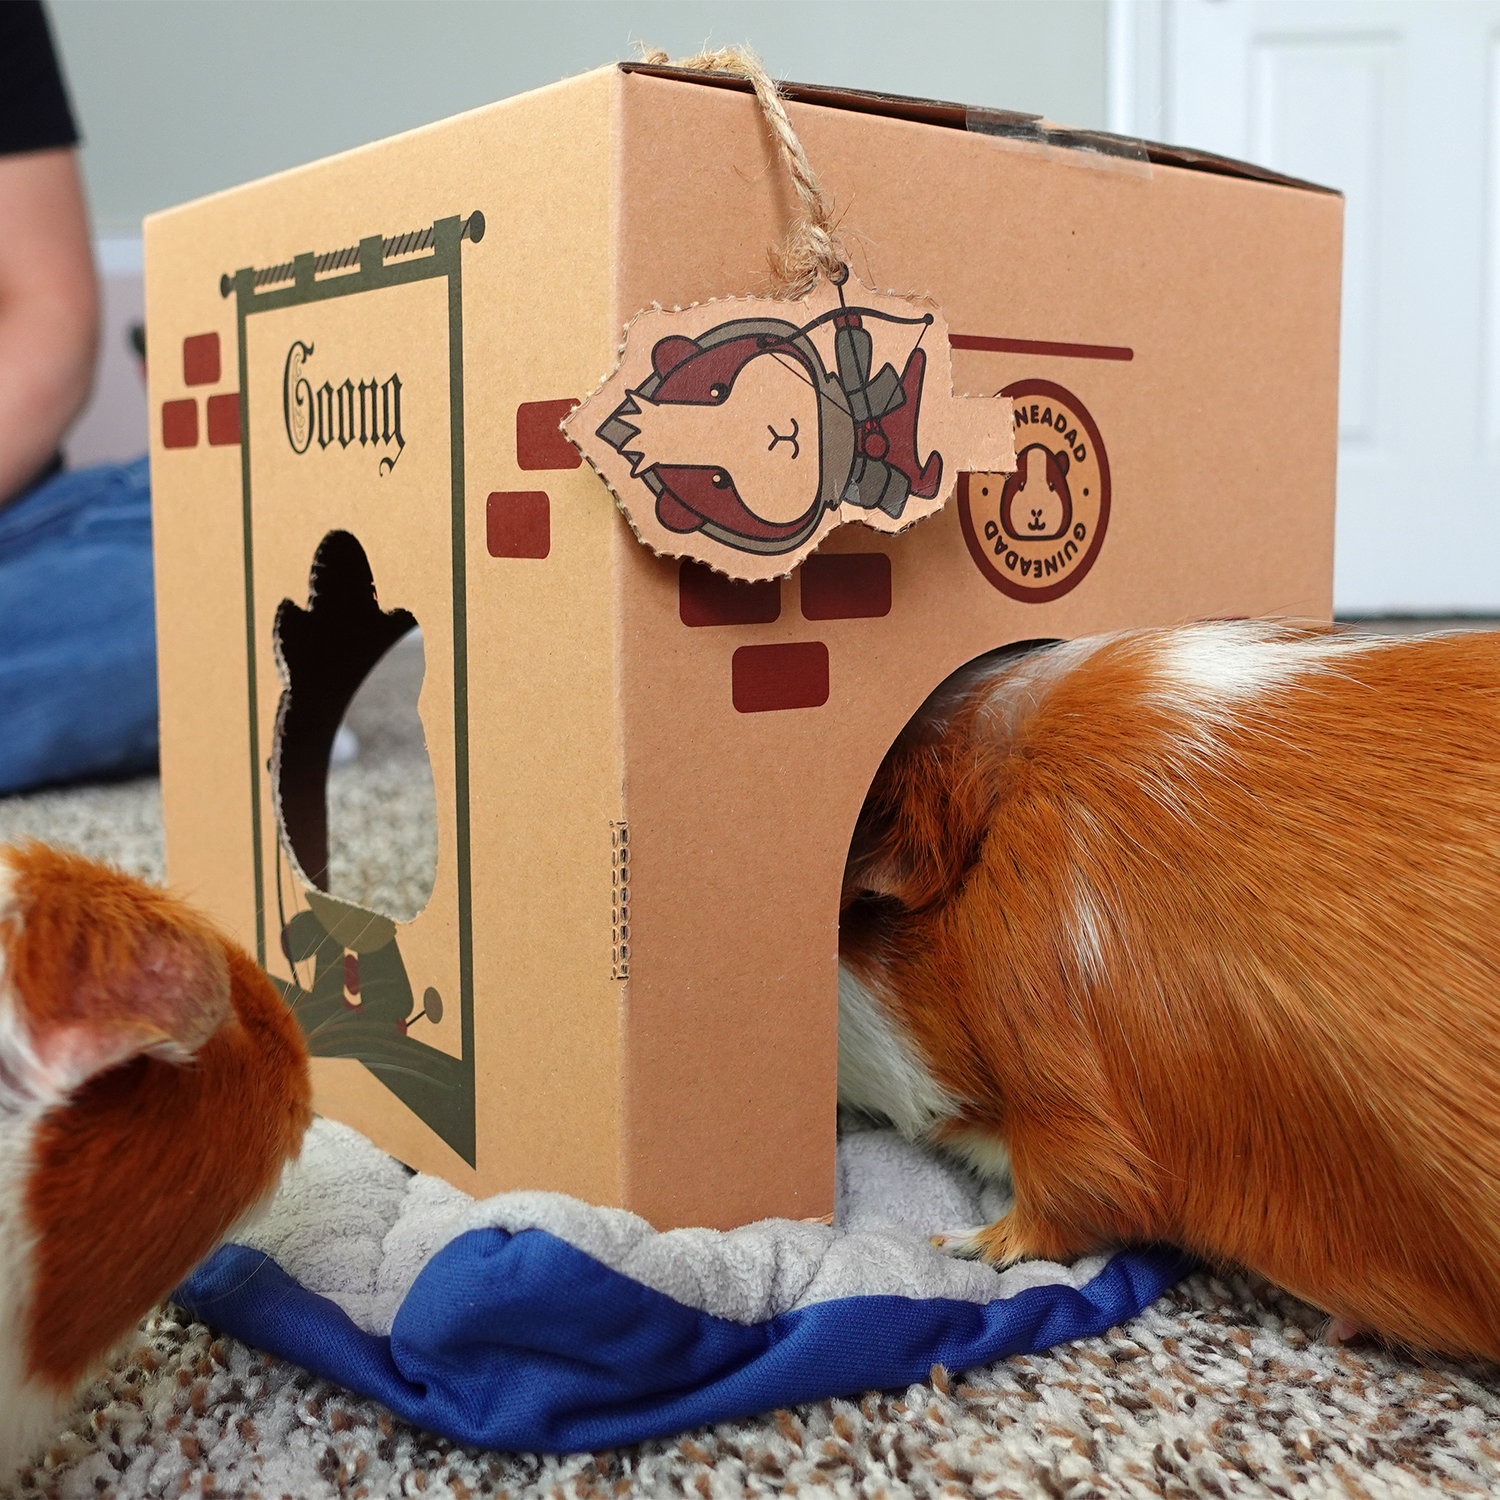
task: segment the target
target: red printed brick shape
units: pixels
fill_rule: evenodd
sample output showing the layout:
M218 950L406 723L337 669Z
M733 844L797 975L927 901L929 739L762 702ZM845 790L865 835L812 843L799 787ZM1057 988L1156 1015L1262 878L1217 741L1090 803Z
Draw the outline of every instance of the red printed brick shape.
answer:
M241 439L239 394L235 392L207 397L206 405L207 442L212 446L238 445Z
M550 550L550 501L546 492L493 492L488 496L486 511L487 549L491 556L540 559L548 557Z
M755 582L733 580L696 561L684 559L679 568L679 613L683 624L692 627L772 623L780 616L780 579Z
M735 708L742 713L817 707L826 703L829 696L829 657L826 645L821 642L798 642L781 644L746 646L736 650L732 659L732 700Z
M885 553L862 553L814 555L806 559L800 570L801 608L803 616L809 620L882 617L890 613L892 598L890 558Z
M163 402L161 411L162 421L162 440L164 447L171 449L195 447L198 441L198 421L196 400L191 398Z
M217 332L186 337L183 342L183 368L185 384L192 386L218 383L221 373L220 340Z
M553 470L578 468L582 462L582 456L558 428L562 420L578 403L575 399L520 403L516 415L516 445L518 465L522 470Z

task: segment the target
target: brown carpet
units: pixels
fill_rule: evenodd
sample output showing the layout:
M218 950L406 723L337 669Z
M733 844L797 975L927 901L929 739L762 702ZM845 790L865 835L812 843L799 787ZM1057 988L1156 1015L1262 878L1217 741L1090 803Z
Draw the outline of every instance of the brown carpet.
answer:
M565 1497L800 1495L810 1497L993 1496L1085 1500L1095 1497L1488 1495L1500 1490L1500 1385L1447 1365L1424 1366L1374 1350L1333 1350L1316 1342L1321 1318L1269 1288L1199 1275L1112 1335L958 1375L935 1368L931 1384L806 1406L619 1450L559 1457L481 1453L451 1445L393 1419L381 1408L164 1310L143 1324L138 1343L90 1391L83 1411L15 1488L16 1497L231 1495L278 1497L476 1496Z

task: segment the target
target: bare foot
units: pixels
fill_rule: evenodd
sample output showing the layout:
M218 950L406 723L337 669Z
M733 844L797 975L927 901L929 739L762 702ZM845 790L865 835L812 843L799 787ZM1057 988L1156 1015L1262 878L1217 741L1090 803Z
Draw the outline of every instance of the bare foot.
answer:
M1322 1343L1332 1347L1339 1347L1359 1339L1365 1334L1365 1330L1359 1325L1348 1319L1331 1317L1323 1332Z
M967 1228L938 1232L929 1236L929 1244L952 1258L965 1259L981 1259L982 1253L977 1242L985 1226Z
M1013 1212L986 1226L941 1232L930 1236L930 1242L944 1253L955 1258L984 1261L999 1270L1023 1260L1043 1258L1029 1243Z

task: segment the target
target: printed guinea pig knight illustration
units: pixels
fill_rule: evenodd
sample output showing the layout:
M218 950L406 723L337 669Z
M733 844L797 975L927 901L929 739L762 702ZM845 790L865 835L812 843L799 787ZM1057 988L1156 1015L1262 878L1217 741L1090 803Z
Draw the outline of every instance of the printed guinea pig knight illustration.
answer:
M717 326L695 341L675 334L659 340L652 351L653 374L624 400L598 430L597 435L632 461L632 473L656 493L656 517L673 532L703 531L730 546L766 553L790 551L807 538L824 512L847 503L900 519L910 496L930 500L936 493L944 469L940 453L919 460L916 443L926 357L921 347L912 348L900 377L889 362L871 376L873 340L859 311L841 309L830 317L835 329L836 369L826 369L807 327L778 319L743 319Z
M824 286L803 304L749 300L643 313L631 324L619 370L564 421L564 430L609 484L639 536L661 554L694 557L736 577L768 577L787 572L837 525L854 519L892 533L942 507L961 468L1008 471L1014 462L1009 403L991 398L953 399L946 326L939 315L903 299Z

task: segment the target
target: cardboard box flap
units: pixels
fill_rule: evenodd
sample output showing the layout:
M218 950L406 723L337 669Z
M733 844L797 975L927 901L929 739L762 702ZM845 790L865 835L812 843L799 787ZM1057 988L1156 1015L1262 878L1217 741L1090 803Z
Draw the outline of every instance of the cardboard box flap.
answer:
M781 96L791 101L896 118L1042 144L1059 149L1079 150L1323 193L1338 195L1337 190L1255 165L1193 148L1157 143L1107 132L1060 126L1034 114L833 86L778 81ZM738 75L634 62L622 62L619 69L708 86L751 92L750 80Z

